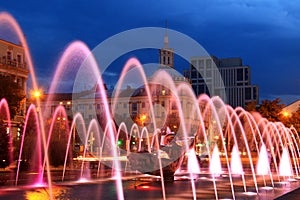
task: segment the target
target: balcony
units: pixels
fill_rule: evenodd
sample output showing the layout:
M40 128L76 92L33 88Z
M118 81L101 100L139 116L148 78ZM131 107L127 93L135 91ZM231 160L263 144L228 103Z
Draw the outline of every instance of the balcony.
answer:
M27 70L27 64L25 63L21 63L16 61L16 59L10 60L12 59L7 59L6 55L5 57L4 55L1 59L0 57L0 64L5 65L12 67L20 68L26 70Z

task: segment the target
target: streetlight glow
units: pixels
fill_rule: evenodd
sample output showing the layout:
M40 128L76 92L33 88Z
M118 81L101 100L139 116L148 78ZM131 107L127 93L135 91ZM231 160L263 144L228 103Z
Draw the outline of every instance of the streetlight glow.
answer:
M41 96L41 91L40 90L36 90L32 92L32 96L35 98L40 98Z
M289 112L285 111L282 112L284 113L282 113L284 117L289 117Z
M144 113L141 117L141 120L144 121L146 120L146 115Z

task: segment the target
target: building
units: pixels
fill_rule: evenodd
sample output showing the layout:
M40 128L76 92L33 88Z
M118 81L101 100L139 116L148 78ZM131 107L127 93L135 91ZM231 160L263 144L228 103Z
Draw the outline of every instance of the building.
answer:
M174 50L168 47L168 37L167 32L164 38L164 48L160 49L159 50L159 62L161 66L170 67L170 68L174 68Z
M29 70L26 61L24 48L20 45L16 44L0 39L0 76L8 78L12 80L19 85L22 91L21 92L26 96L26 83L28 79ZM16 134L20 135L20 130L19 126L24 120L25 115L26 111L26 97L20 102L19 112L14 116L14 119L11 119L13 137L16 137Z
M190 61L190 69L184 71L184 76L190 79L192 87L196 95L197 96L203 93L205 93L211 96L225 96L225 102L233 107L241 106L244 107L249 102L255 101L257 102L259 101L258 90L258 86L251 84L250 71L250 66L243 65L241 58L226 58L220 59L214 56L210 56L206 57L192 57ZM222 81L217 77L221 76ZM225 95L223 94L225 90Z
M286 106L282 109L282 114L286 117L291 117L293 113L297 112L300 107L300 100L297 100Z
M0 40L0 75L4 76L9 77L15 82L19 84L23 90L24 95L26 95L26 83L28 79L28 76L29 72L27 64L26 64L24 48L20 45L15 44L4 40ZM20 112L16 115L24 116L26 109L26 98L24 98L24 100L21 104Z

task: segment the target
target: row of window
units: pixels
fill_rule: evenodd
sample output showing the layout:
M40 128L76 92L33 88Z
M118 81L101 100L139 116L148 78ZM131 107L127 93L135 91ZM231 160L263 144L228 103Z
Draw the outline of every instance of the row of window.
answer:
M9 61L13 61L12 60L17 62L18 63L23 63L22 56L23 58L22 54L20 54L18 53L16 57L17 58L13 58L13 52L9 50L8 50L6 54L7 55L5 55L1 58Z

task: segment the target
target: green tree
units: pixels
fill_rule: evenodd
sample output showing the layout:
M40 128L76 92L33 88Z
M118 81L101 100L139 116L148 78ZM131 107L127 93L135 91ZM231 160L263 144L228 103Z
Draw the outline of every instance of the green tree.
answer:
M26 97L21 86L9 77L3 76L0 75L0 99L5 98L9 104L9 106L11 117L12 119L18 113L20 109L21 101Z
M283 104L281 104L281 100L278 98L276 98L276 99L272 101L270 100L263 100L261 105L258 109L258 111L262 116L263 117L270 121L274 121L273 122L277 121L281 121L282 117L282 110L285 105Z

